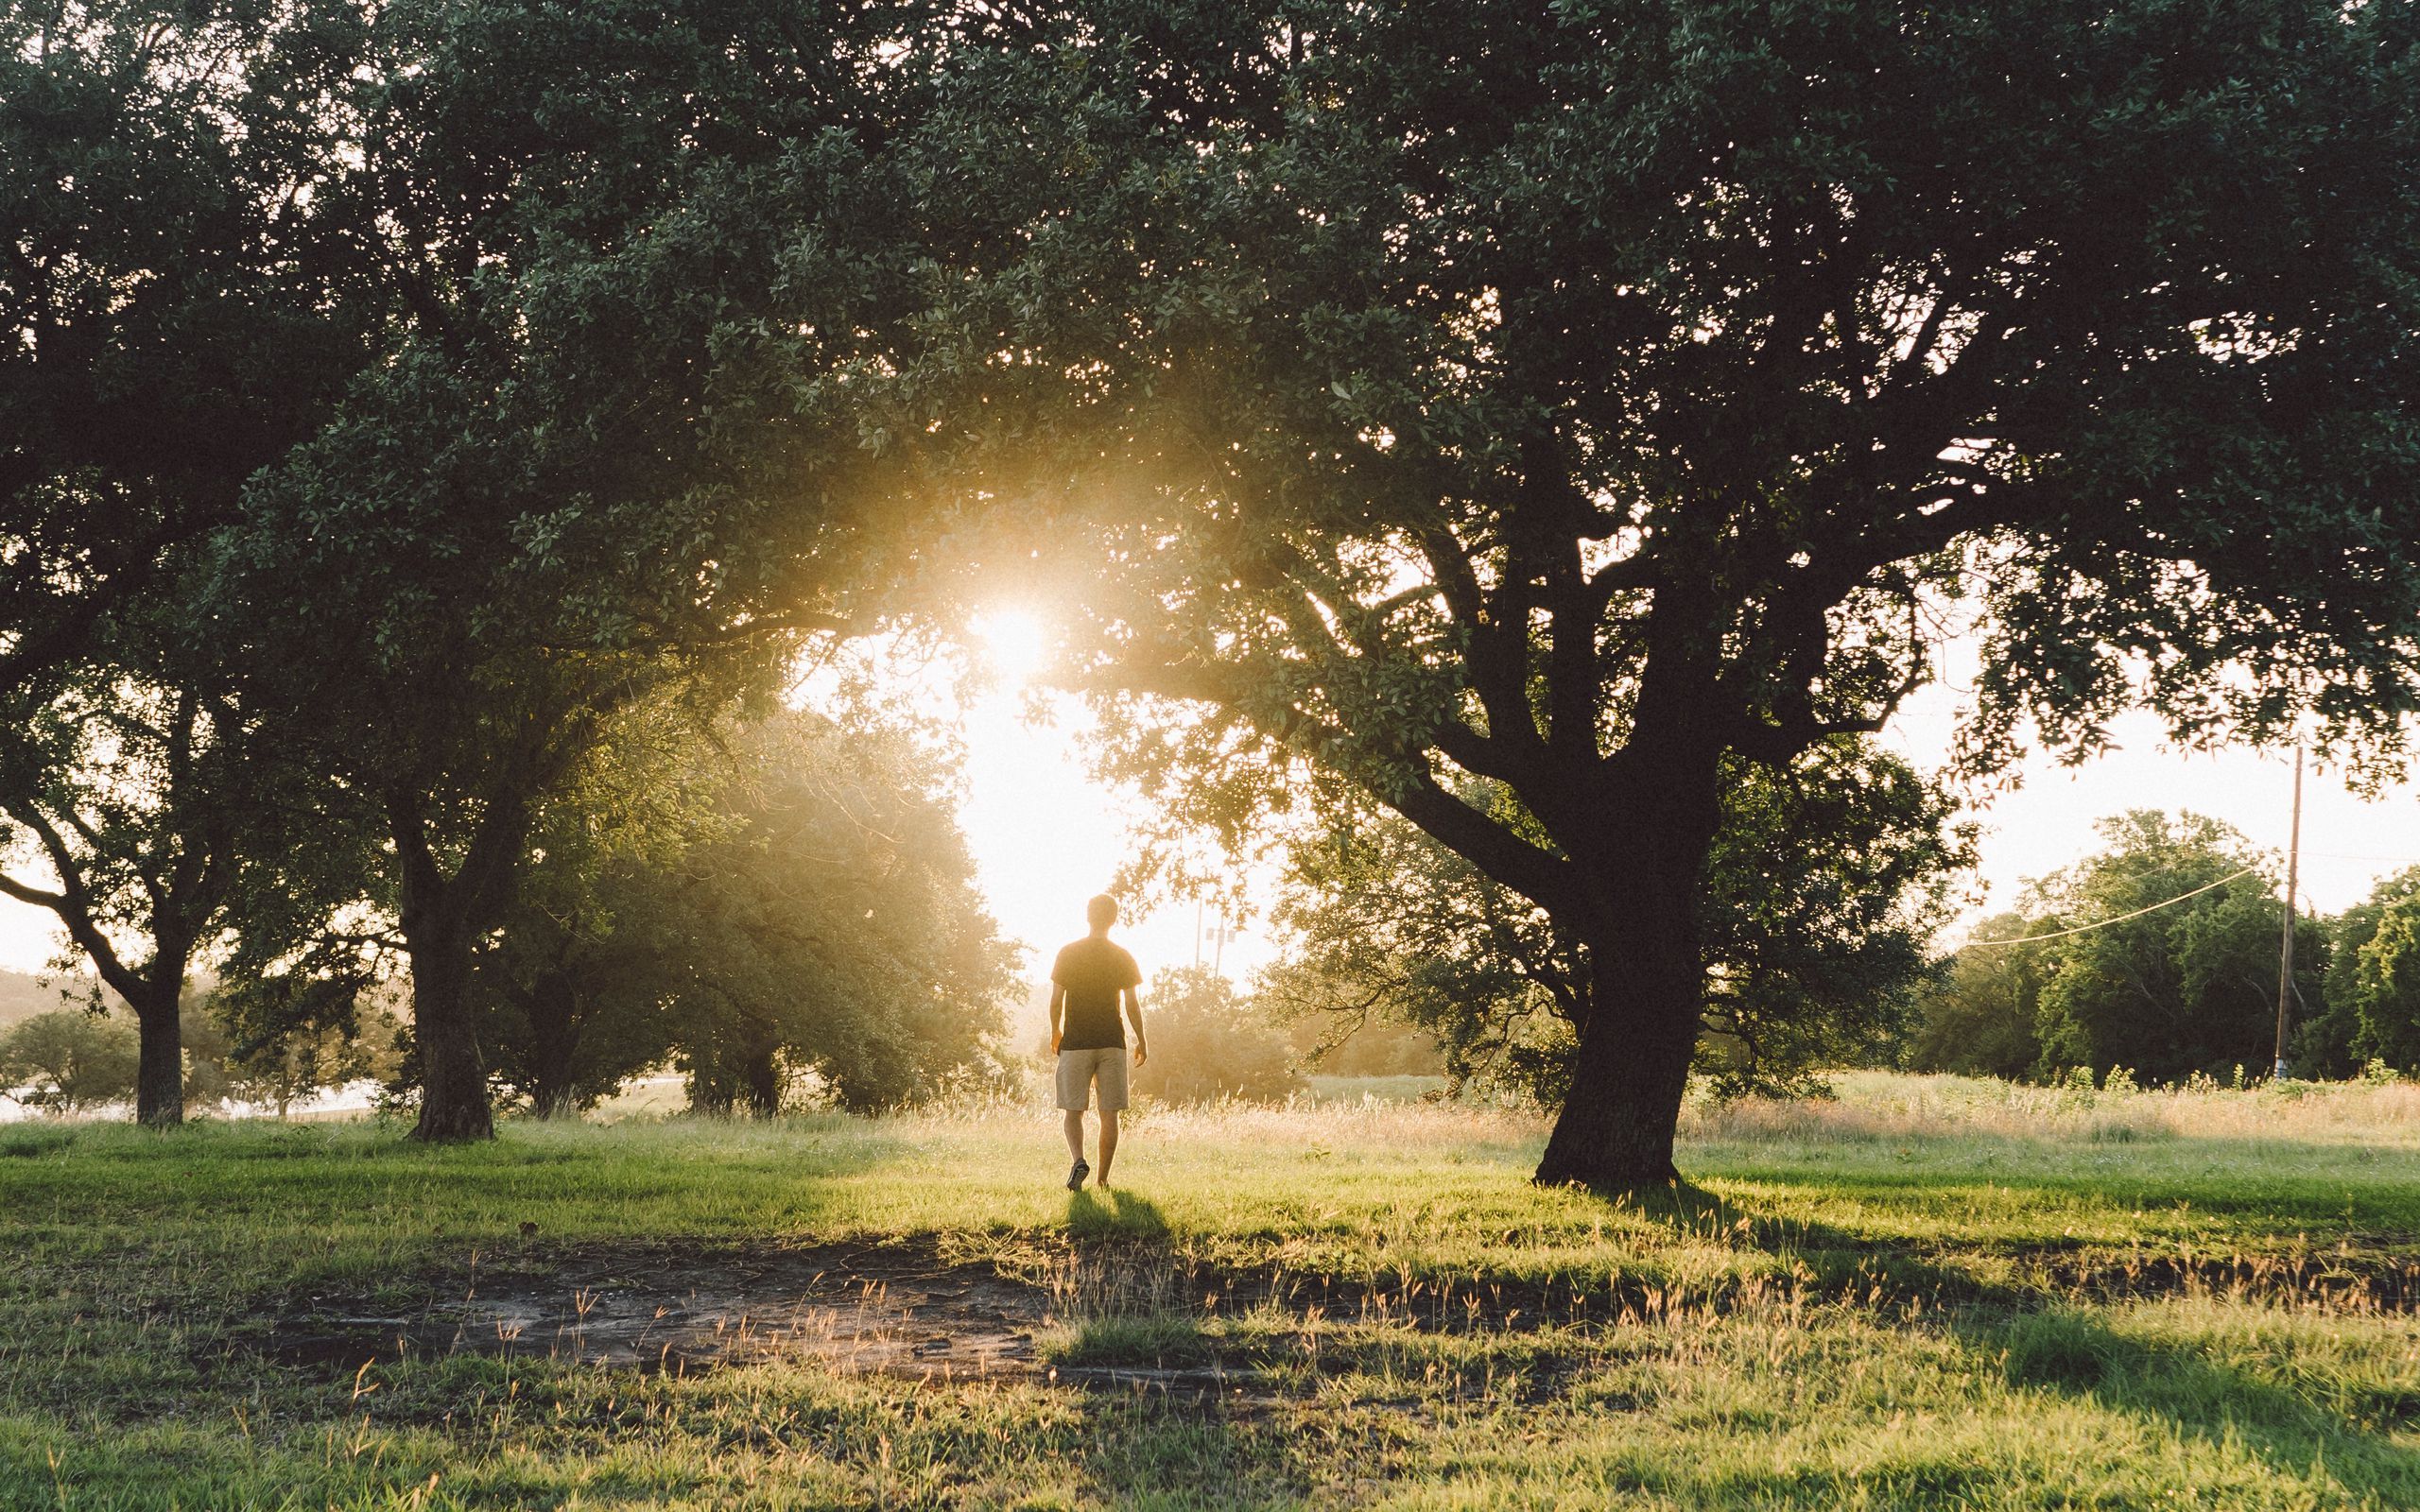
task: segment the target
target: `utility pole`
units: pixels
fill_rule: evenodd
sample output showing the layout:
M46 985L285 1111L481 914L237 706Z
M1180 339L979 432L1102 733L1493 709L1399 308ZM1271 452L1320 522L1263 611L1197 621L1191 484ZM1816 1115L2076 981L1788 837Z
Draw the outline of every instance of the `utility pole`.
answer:
M2283 1081L2288 1075L2286 1050L2290 1004L2292 993L2292 976L2295 921L2295 900L2298 883L2299 824L2302 786L2303 750L2298 745L2295 755L2289 858L2281 943L2280 965L2273 1079Z
M1237 932L1222 918L1219 923L1213 928L1212 936L1214 943L1213 971L1223 974L1223 947Z

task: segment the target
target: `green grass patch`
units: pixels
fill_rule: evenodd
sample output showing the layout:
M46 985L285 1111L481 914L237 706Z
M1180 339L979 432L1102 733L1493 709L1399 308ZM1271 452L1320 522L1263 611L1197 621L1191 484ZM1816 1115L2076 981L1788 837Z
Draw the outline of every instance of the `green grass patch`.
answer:
M0 1195L11 1253L0 1275L0 1507L2403 1507L2420 1504L2420 1321L2362 1305L2420 1275L2420 1096L2403 1088L2100 1098L1923 1078L1863 1077L1832 1103L1692 1109L1679 1192L1615 1199L1529 1185L1542 1128L1508 1112L1361 1099L1272 1110L1139 1108L1129 1121L1115 1193L1070 1194L1048 1111L997 1106L907 1119L509 1125L493 1145L428 1151L376 1125L202 1125L168 1135L113 1125L25 1125L0 1132ZM1011 1376L854 1372L805 1350L683 1375L467 1351L280 1352L300 1319L398 1316L560 1273L678 1277L685 1255L730 1268L773 1253L934 1276L934 1296L982 1276L1033 1297L1033 1370Z

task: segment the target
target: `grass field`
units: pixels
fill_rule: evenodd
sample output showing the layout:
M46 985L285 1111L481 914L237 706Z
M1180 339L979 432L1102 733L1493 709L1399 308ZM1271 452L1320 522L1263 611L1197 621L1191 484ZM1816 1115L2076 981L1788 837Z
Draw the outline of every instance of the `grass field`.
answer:
M1070 1196L1050 1114L996 1106L873 1123L829 1117L740 1125L641 1117L572 1128L513 1124L489 1147L422 1151L378 1125L201 1125L164 1138L124 1126L19 1125L0 1135L0 1506L26 1507L2420 1507L2420 1086L2112 1095L1877 1075L1846 1077L1835 1103L1693 1108L1676 1193L1615 1200L1526 1184L1543 1130L1518 1114L1338 1095L1286 1110L1146 1110L1131 1117L1115 1194Z

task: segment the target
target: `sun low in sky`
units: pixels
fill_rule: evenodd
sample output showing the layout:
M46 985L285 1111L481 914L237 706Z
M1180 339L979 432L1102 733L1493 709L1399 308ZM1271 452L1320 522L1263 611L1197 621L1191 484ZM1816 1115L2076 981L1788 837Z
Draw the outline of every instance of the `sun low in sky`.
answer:
M1001 607L975 616L969 624L977 642L976 649L988 672L998 684L1011 689L1026 686L1046 666L1050 651L1049 633L1042 617L1032 610L1019 607Z
M964 798L959 816L989 904L1004 934L1029 946L1028 974L1038 986L1057 947L1084 933L1083 904L1091 896L1110 888L1119 867L1132 856L1138 821L1134 799L1095 780L1087 764L1094 721L1077 699L1034 692L1032 685L1052 654L1052 630L1043 615L1021 606L1003 606L971 619L975 653L990 683L963 705ZM1118 931L1148 974L1162 967L1192 964L1197 927L1220 922L1180 902L1150 911L1132 910ZM1221 961L1232 974L1246 975L1271 957L1265 934L1247 925Z

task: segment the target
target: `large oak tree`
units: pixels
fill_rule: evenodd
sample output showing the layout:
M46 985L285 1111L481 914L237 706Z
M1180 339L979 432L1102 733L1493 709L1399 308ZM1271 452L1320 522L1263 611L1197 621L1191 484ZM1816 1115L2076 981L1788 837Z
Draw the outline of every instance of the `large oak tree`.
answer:
M616 711L676 693L704 711L779 678L802 636L832 628L847 528L830 473L855 464L857 436L762 389L748 352L782 279L778 254L802 225L815 224L862 138L881 136L892 74L875 66L879 50L908 23L885 5L819 18L772 0L584 5L426 3L378 7L350 106L359 151L340 191L357 201L377 288L393 313L385 360L353 386L339 415L250 490L240 525L221 533L216 609L240 639L254 702L282 711L279 728L387 831L390 897L411 971L422 1139L478 1138L491 1132L490 1076L470 989L475 952L509 914L545 800L572 781Z
M2383 761L2413 699L2420 329L2420 13L2313 0L1996 0L1913 8L1882 0L1510 0L1443 7L1093 4L1042 18L1036 40L959 59L956 94L913 149L936 257L922 340L861 366L862 392L889 380L900 409L882 429L1004 521L994 558L1069 611L1079 678L1127 712L1122 761L1221 816L1287 797L1305 764L1349 779L1573 932L1599 973L1542 1180L1662 1181L1706 999L1701 896L1729 760L1791 772L1826 740L1877 730L1933 670L1942 605L1976 616L1985 655L1962 753L1977 772L2006 762L2030 719L2048 743L2089 750L2117 709L2147 701L2187 740L2265 739L2306 713L2328 747ZM1517 800L1517 823L1461 800L1471 776Z

